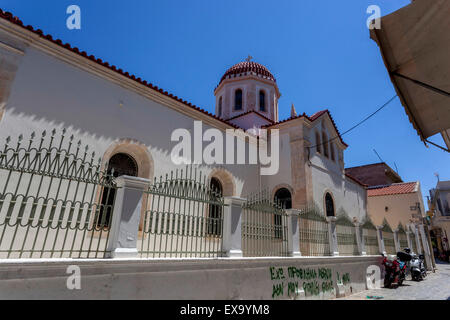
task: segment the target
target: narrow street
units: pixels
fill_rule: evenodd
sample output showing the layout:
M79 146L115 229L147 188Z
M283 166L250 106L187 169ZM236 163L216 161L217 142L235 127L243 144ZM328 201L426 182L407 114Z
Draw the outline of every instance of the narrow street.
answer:
M450 300L450 263L436 263L437 268L435 273L430 272L424 280L420 282L411 281L409 275L402 286L396 289L388 289L384 288L372 290L368 290L343 298L337 300L377 300L373 298L366 298L369 296L384 297L380 300Z

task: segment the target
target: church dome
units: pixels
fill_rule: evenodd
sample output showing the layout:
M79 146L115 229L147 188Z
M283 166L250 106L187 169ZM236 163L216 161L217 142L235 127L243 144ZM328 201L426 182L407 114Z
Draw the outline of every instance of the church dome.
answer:
M276 80L270 71L264 66L258 63L251 61L244 61L234 65L227 70L220 80L219 84L224 80L228 78L244 75L250 72L256 73L256 75L261 76L270 80L276 82Z

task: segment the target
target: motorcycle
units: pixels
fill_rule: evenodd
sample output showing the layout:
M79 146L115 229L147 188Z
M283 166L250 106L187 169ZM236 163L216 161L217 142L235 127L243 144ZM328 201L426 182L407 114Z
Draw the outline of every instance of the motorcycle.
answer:
M424 256L422 255L416 256L418 255L412 255L412 258L410 262L410 269L412 280L416 281L420 281L424 279L427 275L426 270L424 266L423 259L424 261Z
M407 262L411 260L411 255L407 253L403 252L397 252L397 256L387 256L387 257L382 254L384 258L382 262L385 268L384 286L385 288L398 287L402 284L406 277L407 266Z

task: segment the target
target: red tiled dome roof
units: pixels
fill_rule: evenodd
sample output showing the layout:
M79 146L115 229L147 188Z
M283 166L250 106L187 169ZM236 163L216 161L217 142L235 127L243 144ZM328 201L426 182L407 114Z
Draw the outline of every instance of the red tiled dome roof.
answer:
M233 76L248 72L253 72L261 76L266 77L270 80L276 82L276 80L270 71L264 66L258 63L251 61L244 61L234 65L226 71L224 75L222 77L219 84L225 79L229 76Z

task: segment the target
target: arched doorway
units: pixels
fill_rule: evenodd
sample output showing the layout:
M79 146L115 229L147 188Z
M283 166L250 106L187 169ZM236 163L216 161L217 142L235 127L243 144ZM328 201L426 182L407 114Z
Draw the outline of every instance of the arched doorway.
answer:
M325 201L326 215L329 216L335 216L334 203L333 199L330 193L326 193L325 197Z
M123 153L117 153L112 156L109 160L107 166L107 175L109 178L114 177L118 177L123 175L134 176L138 176L138 167L136 161L132 157L127 154ZM111 213L113 209L116 191L115 188L104 187L102 192L101 201L101 205L98 218L96 222L97 227L102 228L109 227L111 223Z
M208 224L207 222L208 230L208 234L213 235L221 235L222 227L221 229L222 208L220 205L216 205L210 204L209 208L208 217ZM210 180L210 200L213 201L223 196L223 188L221 183L218 178L212 177Z
M274 197L275 203L279 203L286 209L291 209L292 207L292 199L291 192L286 188L279 188L275 193Z

